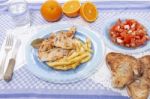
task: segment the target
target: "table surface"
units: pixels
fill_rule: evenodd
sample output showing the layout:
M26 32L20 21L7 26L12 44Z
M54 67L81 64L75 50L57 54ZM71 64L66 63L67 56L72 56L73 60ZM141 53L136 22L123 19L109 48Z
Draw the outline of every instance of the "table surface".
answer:
M10 83L7 83L3 81L0 81L0 98L10 98L14 99L19 98L23 99L27 97L32 99L37 98L41 99L43 98L47 98L51 97L51 99L67 99L74 98L74 99L78 98L79 99L129 99L126 97L121 97L117 95L121 95L120 94L112 92L112 91L104 87L100 84L97 84L90 79L74 84L65 85L55 84L48 83L44 81L42 81L31 74L28 71L25 67L26 65L22 66L18 71L15 71L14 78ZM105 21L110 18L116 16L120 16L125 14L128 15L139 16L144 19L150 21L150 4L140 4L141 6L140 5L139 7L139 3L135 5L132 4L131 8L129 7L119 8L118 6L114 6L114 8L109 8L108 5L110 6L111 5L107 3L107 7L100 3L101 7L98 6L99 10L99 17L97 21L91 24L88 24L90 28L98 32L102 31L101 30L100 26L102 26ZM4 12L0 12L0 46L1 46L4 40L6 32L9 29L13 29L14 27L12 20L7 11L7 10L2 11ZM40 5L36 6L30 5L31 13L31 22L32 26L34 26L46 24L52 24L47 22L41 17L39 10L38 12L39 6ZM77 21L82 20L83 23L84 21L79 17L74 19L63 16L64 17L60 20L61 22L66 21ZM126 3L126 5L130 4L131 5L130 3ZM85 86L83 88L83 85L87 85ZM91 87L89 89L88 86L90 86ZM68 91L70 92L68 95Z

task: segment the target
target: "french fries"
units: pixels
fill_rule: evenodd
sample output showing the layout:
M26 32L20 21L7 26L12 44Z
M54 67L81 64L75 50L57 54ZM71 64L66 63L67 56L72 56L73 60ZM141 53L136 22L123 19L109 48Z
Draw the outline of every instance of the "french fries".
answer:
M88 47L90 50L91 46L91 41L88 37L86 40L87 49Z
M81 59L81 63L83 63L87 62L91 59L91 55L88 56L82 60Z
M81 64L87 62L91 59L91 54L93 51L91 49L91 43L90 39L87 38L85 43L84 43L80 40L79 39L75 39L75 46L76 48L75 52L74 52L69 56L63 58L59 60L57 60L53 62L49 61L50 62L46 62L48 66L49 66L55 69L60 70L65 70L74 69L80 65Z

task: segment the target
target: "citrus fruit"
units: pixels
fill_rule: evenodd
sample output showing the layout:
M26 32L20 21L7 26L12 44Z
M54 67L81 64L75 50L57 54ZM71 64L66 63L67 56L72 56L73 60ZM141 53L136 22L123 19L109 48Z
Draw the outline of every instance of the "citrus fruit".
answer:
M66 4L65 2L62 8L65 15L69 17L75 17L79 15L80 6L80 2L77 0L69 0L71 1L67 1Z
M96 7L93 3L89 2L85 2L85 3L81 5L80 12L81 17L85 20L89 22L93 22L97 19L98 15L98 12Z
M53 21L51 22L56 21L57 21L61 18L62 14L62 9L58 2L54 0L49 0L44 3L42 5L40 10L41 14L45 20L49 21Z

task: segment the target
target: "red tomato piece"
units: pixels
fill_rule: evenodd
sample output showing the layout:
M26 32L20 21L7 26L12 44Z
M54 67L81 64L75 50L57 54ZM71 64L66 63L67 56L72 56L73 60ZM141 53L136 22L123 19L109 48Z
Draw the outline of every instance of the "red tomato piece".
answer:
M143 25L140 24L140 23L133 19L126 19L125 21L121 21L119 18L116 23L111 27L109 32L111 37L111 39L113 42L118 44L119 45L129 47L134 47L134 48L142 45L145 44L146 41L150 39L148 35L147 36L147 32Z

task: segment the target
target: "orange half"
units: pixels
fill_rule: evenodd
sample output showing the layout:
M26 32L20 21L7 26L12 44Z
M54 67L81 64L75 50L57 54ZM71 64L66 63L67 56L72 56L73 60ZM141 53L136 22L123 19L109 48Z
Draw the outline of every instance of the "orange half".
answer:
M89 2L85 2L87 3L82 4L80 10L80 14L83 19L89 22L93 22L97 19L98 15L98 12L96 7L93 3Z
M67 15L69 17L75 17L79 15L80 6L80 2L77 0L70 0L72 1L67 1L63 6L62 8L65 15Z

